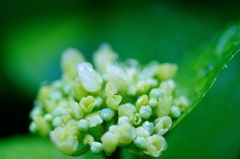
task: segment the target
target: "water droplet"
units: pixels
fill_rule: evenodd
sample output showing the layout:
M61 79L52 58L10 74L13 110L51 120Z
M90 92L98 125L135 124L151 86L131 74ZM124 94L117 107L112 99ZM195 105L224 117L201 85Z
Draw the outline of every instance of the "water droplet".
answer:
M214 65L213 64L209 64L207 65L200 70L199 72L199 76L202 77L207 76L205 75L212 71L214 70Z
M209 64L208 67L208 71L212 71L214 69L214 65L213 64Z
M222 71L226 69L228 67L225 63L222 68Z
M235 46L239 45L239 42L237 41L235 42L234 43Z

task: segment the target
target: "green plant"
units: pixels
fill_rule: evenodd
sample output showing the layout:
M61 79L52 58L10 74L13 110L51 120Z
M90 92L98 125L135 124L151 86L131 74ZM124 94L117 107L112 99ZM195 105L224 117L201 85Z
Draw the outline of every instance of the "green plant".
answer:
M70 50L70 56L69 52L63 55L62 68L64 73L62 77L63 81L57 81L51 87L43 86L39 94L37 103L32 116L34 121L29 128L34 132L38 131L43 136L47 136L50 134L52 140L65 154L72 155L79 155L90 148L92 152L99 154L102 149L109 154L113 153L117 145L123 146L127 146L129 150L133 152L137 149L137 155L141 154L141 150L146 154L157 158L165 147L165 138L150 138L150 143L158 141L156 144L162 143L156 146L158 150L154 152L146 150L143 135L138 137L136 131L132 125L136 127L145 123L140 121L142 119L151 119L151 111L157 117L154 127L148 130L150 132L155 129L154 133L158 133L158 121L163 119L158 118L167 115L176 118L171 125L171 119L167 118L167 130L172 130L201 100L206 94L222 71L226 68L227 64L239 50L239 44L240 34L238 25L234 25L229 28L219 37L217 42L212 42L200 49L200 54L197 58L189 56L179 66L179 70L175 79L177 86L174 96L178 98L175 102L176 106L182 105L185 107L176 107L177 112L166 107L167 113L162 116L160 109L154 110L154 106L159 105L152 99L151 103L144 94L148 94L153 97L157 96L158 100L161 96L158 90L154 91L156 87L155 83L159 84L174 77L176 70L176 65L168 64L162 65L158 68L154 63L147 66L146 72L143 68L139 73L144 72L143 80L146 76L151 78L154 76L153 80L145 80L150 82L140 81L140 84L136 83L127 83L125 77L127 76L120 68L114 68L107 70L115 62L116 54L110 54L100 57L96 57L95 63L98 67L99 71L105 73L105 77L106 81L104 83L100 75L92 69L91 63L81 63L78 67L78 71L74 69L79 61L84 61L83 57L75 54L76 50ZM60 104L67 105L65 110L58 109L55 112L55 102L63 96L69 97L68 93L69 89L73 90L72 98L73 102ZM174 85L174 81L168 81L162 88L167 88L163 93L171 95ZM130 69L138 66L136 61L132 60L126 68ZM101 51L109 53L113 51L104 46ZM106 101L107 109L100 109L103 101ZM126 138L123 140L109 140L109 136L115 138ZM62 124L64 128L57 128L52 132L50 132L53 127L57 127ZM117 112L114 110L118 110L119 120L113 119ZM137 105L134 106L123 102L131 101ZM74 81L78 73L81 85L78 81ZM73 81L71 85L67 85L64 80L69 82L68 80ZM71 120L72 117L78 120L78 123ZM164 102L168 103L171 100L166 98ZM127 135L120 131L126 129ZM83 145L78 144L79 140L83 142ZM167 70L163 75L159 72ZM80 100L77 104L73 99ZM144 103L137 104L141 99ZM79 136L79 130L84 134ZM61 134L66 134L65 139ZM104 93L100 90L104 87ZM168 72L170 76L165 77ZM104 145L105 140L109 142ZM145 130L141 129L140 134ZM102 62L102 57L106 60ZM56 90L61 90L61 94ZM111 133L116 131L121 133ZM67 140L71 142L61 142ZM79 149L79 145L84 147ZM133 73L137 70L132 69ZM103 122L104 128L101 127ZM184 104L178 104L180 98L180 103ZM60 114L62 118L58 118ZM57 118L53 120L53 116ZM110 126L118 124L118 126ZM95 113L91 114L92 110Z

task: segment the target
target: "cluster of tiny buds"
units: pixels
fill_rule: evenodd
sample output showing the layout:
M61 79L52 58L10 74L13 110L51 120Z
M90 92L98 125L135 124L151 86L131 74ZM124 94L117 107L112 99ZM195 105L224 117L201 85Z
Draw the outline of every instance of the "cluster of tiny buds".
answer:
M154 157L158 157L167 147L167 143L164 136L172 126L172 122L179 117L189 104L188 99L184 96L175 96L176 83L173 79L177 71L177 64L152 62L144 67L139 65L137 61L133 59L128 59L125 63L117 61L118 56L111 48L108 44L103 44L94 54L94 66L90 63L86 62L83 55L77 49L69 48L63 52L61 60L61 66L63 73L62 78L47 85L43 85L39 90L39 92L30 115L32 121L29 127L30 131L41 135L50 139L60 151L67 155L78 156L89 150L95 154L105 153L110 156L118 147L124 147L133 153L136 152L148 155Z

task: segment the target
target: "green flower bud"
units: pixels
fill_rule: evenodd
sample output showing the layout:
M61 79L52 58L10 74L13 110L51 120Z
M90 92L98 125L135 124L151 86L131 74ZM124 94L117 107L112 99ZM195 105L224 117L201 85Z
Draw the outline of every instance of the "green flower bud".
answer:
M80 82L79 83L74 81L74 82L71 83L71 87L73 94L73 95L76 99L81 100L81 98L85 97L86 95L87 97L87 92L83 86L82 86Z
M155 135L149 136L151 137L146 138L146 151L145 149L144 153L153 157L160 157L158 156L162 153L161 152L165 150L167 146L165 138L162 137L162 136L154 134Z
M118 94L113 94L109 96L108 95L106 102L107 106L112 109L117 110L120 103L122 99L122 96Z
M150 84L148 82L144 81L139 81L138 83L137 81L136 92L139 94L143 94L148 92L150 88Z
M177 71L178 67L176 64L164 63L163 64L159 64L157 67L156 73L156 77L161 81L167 80L173 78L175 75Z
M82 98L79 104L82 109L83 107L83 109L85 113L89 113L92 112L92 111L96 105L97 103L93 96L88 96L83 98Z
M107 155L111 155L116 149L118 144L119 136L119 134L118 133L114 133L109 131L105 133L101 138L102 144L102 148L106 153Z
M65 130L67 129L62 127L58 127L54 129L54 130L50 132L51 141L55 144L57 148L63 152L64 154L68 155L72 155L76 150L78 145L78 141L77 136L73 136L68 134L68 130Z
M61 125L66 125L71 119L72 121L72 116L69 114L65 114L61 116Z
M172 125L172 120L169 116L165 116L163 117L162 117L155 119L154 124L154 132L159 135L163 135L169 130Z
M78 133L76 122L72 121L65 126L63 127L57 127L52 131L50 133L50 137L51 141L55 144L57 148L63 152L64 154L68 155L72 155L77 149L79 143L78 142Z
M115 83L111 82L107 82L106 86L105 91L106 96L111 96L117 93L118 91L118 87Z
M164 94L168 96L172 96L174 90L176 86L175 82L172 80L169 80L161 82L160 87L164 92Z
M109 44L105 43L103 44L102 44L98 50L94 53L93 60L96 67L99 71L104 73L105 72L106 72L109 66L113 65L116 61L118 57L118 55L114 52Z
M44 101L43 99L43 107L47 113L51 113L55 108L55 106L57 103L57 101L49 99L45 99Z
M137 125L136 126L141 124L142 120L142 119L139 113L135 113L133 123L135 124L133 125Z
M37 127L36 123L32 121L29 126L29 130L33 133L37 133Z
M107 71L104 75L104 79L105 78L107 82L112 82L116 84L119 89L120 92L125 92L127 89L129 85L129 79L130 81L129 77L130 78L124 68L120 66L116 65L110 65L112 66L108 67Z
M67 124L66 123L65 127L69 132L68 133L72 134L70 135L78 136L79 135L79 131L77 125L77 121L75 120L69 120Z
M129 118L130 122L132 122L134 118L135 111L136 111L134 107L135 106L131 106L133 105L129 103L130 104L124 104L119 106L118 111L119 118L120 117L125 116Z
M152 108L156 108L158 104L158 102L156 98L150 98L149 102L149 106Z
M30 113L30 118L32 119L36 116L42 116L43 114L43 112L41 104L37 104ZM38 101L37 103L39 103Z
M137 94L136 87L135 85L130 85L127 90L127 94L130 96L135 96Z
M70 105L72 109L71 108L70 113L75 119L79 120L83 118L84 116L84 110L83 112L84 109L80 107L78 103L73 101L70 101Z
M38 132L43 136L48 136L49 132L50 132L51 128L50 124L41 116L35 116L33 119L33 120L36 125Z
M119 135L119 138L118 145L122 146L127 145L129 145L133 140L136 136L136 132L134 127L133 127L128 123L124 123L120 125L119 126L116 133L120 134Z
M157 111L156 114L158 117L167 116L170 114L172 102L173 100L172 96L169 97L165 95L164 96L159 98L158 101Z
M173 104L178 106L182 112L190 105L190 102L185 96L181 96L177 98L173 101Z
M86 135L85 136L83 140L83 144L87 145L91 145L94 141L94 139L92 135L88 134Z
M50 94L52 91L52 87L50 86L43 85L39 90L38 94L37 99L42 102L46 99L48 99Z
M63 51L65 52L62 53L61 60L61 67L63 72L65 76L67 76L66 78L74 79L77 75L77 65L80 61L81 62L85 61L85 59L81 52L73 48L69 48Z
M149 104L149 100L147 95L143 95L141 96L137 99L136 106L136 111L139 112L141 106L145 106Z

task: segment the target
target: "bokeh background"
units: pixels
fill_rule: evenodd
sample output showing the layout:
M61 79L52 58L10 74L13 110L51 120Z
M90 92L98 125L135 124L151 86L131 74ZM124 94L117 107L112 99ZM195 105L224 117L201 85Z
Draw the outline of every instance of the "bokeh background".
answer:
M28 127L30 122L29 114L41 82L57 80L61 77L60 63L59 63L61 52L68 47L78 48L86 57L88 61L92 61L91 56L101 43L108 42L119 55L121 60L128 58L137 58L143 65L155 59L161 62L180 62L186 54L193 54L194 50L207 44L209 40L213 39L228 26L240 22L240 2L224 0L217 1L209 0L194 1L182 0L154 1L141 0L137 1L122 1L72 0L68 1L60 0L43 1L13 0L1 2L0 9L0 96L1 103L0 108L0 158L8 153L7 149L13 149L21 153L21 145L35 142L34 138L18 139L29 135ZM212 88L197 107L168 135L168 148L162 157L178 159L185 158L240 159L240 90L239 79L240 58L238 54L229 64L227 69L222 73ZM31 152L44 147L44 140L32 148ZM47 144L49 151L56 151L51 145ZM45 158L51 157L45 154ZM25 149L30 148L25 145ZM26 153L24 158L28 158Z

